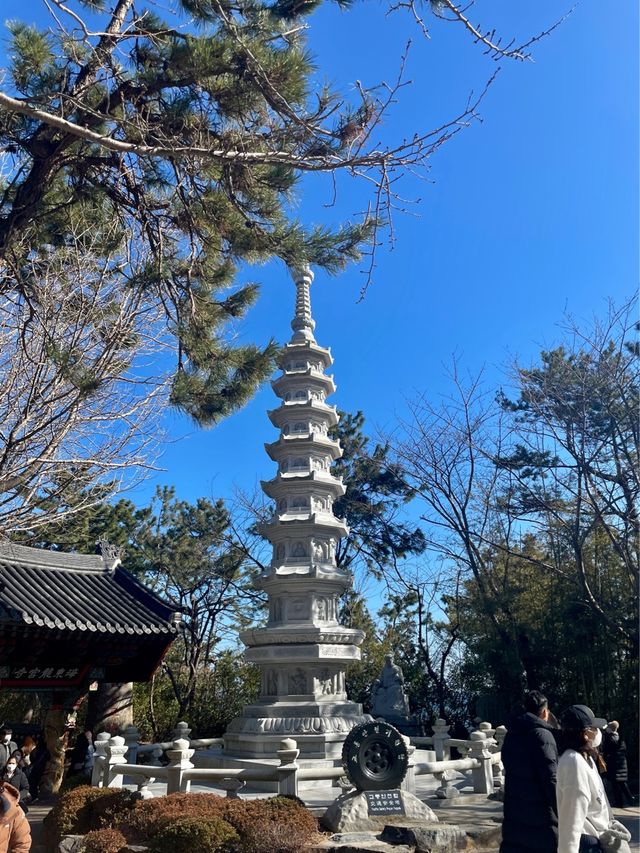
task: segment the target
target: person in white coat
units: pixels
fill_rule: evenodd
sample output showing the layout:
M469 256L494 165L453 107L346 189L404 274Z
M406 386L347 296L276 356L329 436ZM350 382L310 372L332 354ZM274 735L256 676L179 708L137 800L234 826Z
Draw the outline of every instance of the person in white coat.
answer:
M558 834L558 853L601 853L600 837L611 825L612 815L597 764L596 750L602 737L602 730L607 724L606 720L596 717L588 706L577 704L567 709L561 718L563 748L558 763L557 778Z

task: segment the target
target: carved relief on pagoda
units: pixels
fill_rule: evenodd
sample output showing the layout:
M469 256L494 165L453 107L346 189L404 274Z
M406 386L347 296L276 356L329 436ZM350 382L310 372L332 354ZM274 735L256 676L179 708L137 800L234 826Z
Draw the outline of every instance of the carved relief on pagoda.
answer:
M288 673L287 693L297 695L307 693L307 673L301 668L299 667Z
M305 620L309 618L310 612L309 600L304 597L295 597L288 600L287 615L289 619L296 620Z

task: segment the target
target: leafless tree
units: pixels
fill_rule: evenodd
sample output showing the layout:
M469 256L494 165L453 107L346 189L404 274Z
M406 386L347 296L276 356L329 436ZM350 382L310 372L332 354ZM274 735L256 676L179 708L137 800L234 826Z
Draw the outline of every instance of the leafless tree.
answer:
M159 370L158 356L163 350L161 310L158 300L122 286L145 260L132 254L94 254L91 230L68 236L67 247L32 256L19 266L3 264L2 277L18 280L20 285L2 296L0 303L0 530L4 536L50 523L62 513L77 511L105 497L105 487L114 492L123 481L131 484L151 467L160 436L158 417L168 394L167 379ZM105 233L98 235L103 246Z

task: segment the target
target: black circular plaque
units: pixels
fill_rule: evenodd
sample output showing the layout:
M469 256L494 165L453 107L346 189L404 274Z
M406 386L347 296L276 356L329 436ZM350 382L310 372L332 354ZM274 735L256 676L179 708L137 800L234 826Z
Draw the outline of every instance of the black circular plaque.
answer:
M386 722L374 721L369 723L361 724L350 731L343 745L342 760L346 774L354 786L360 790L385 790L399 787L406 774L408 766L408 755L406 743L398 730Z

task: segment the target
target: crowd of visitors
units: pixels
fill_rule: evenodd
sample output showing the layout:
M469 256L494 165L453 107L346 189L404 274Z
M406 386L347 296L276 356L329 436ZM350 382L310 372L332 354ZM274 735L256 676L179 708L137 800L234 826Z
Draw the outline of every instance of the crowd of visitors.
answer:
M633 802L627 784L626 748L618 730L619 724L595 716L591 709L581 704L572 705L562 714L559 723L550 711L546 697L537 691L531 691L524 696L523 710L509 721L501 755L505 774L504 797L504 817L500 853L628 853L630 833L620 822L614 819L603 780L608 780L614 805L622 807Z

